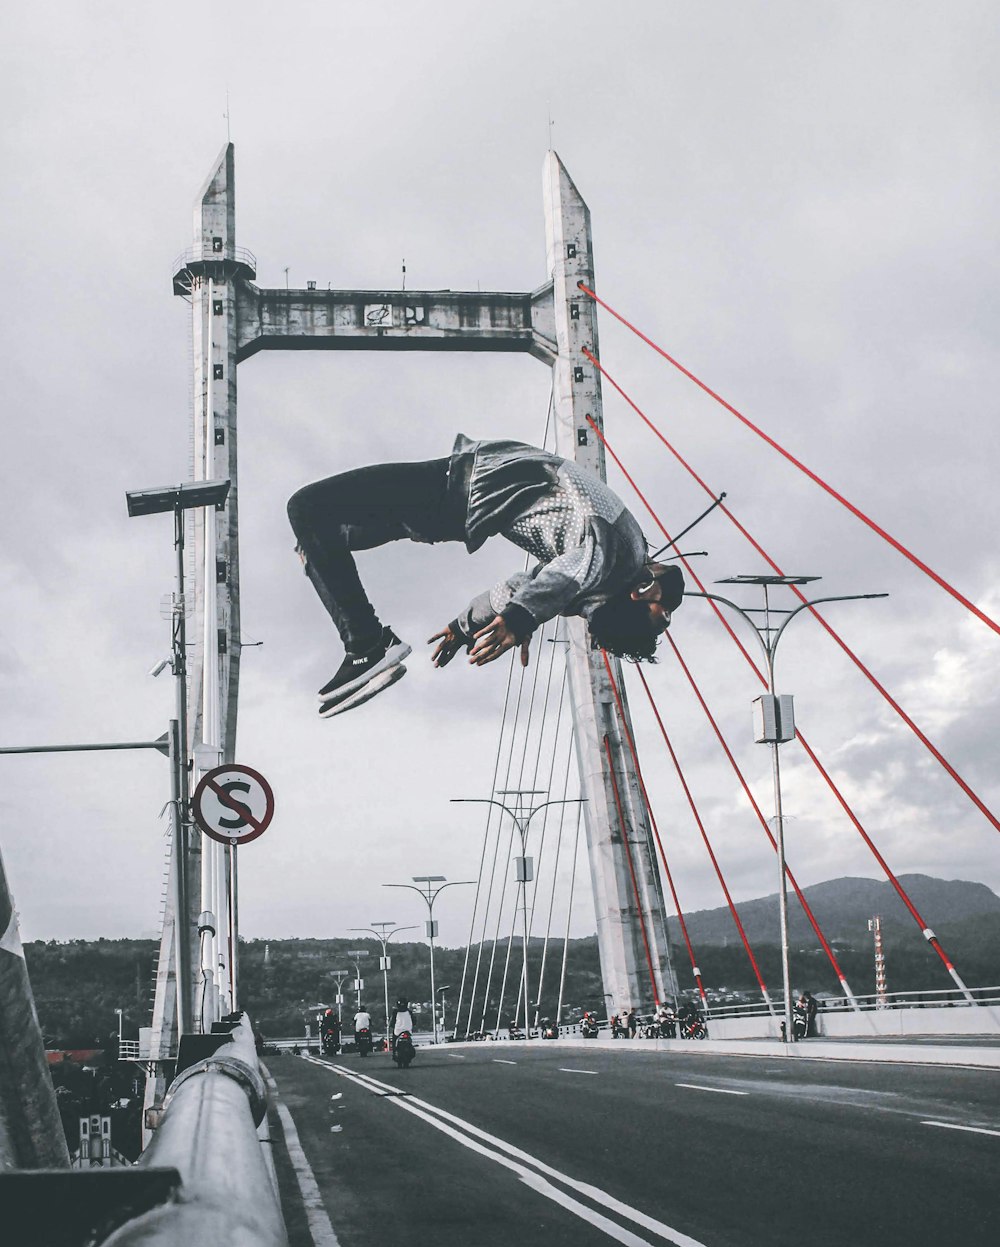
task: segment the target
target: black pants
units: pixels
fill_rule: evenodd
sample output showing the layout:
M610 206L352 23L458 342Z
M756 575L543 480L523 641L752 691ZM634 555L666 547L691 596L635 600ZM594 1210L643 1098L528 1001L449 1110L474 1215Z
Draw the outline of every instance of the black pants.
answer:
M372 649L381 639L382 626L361 584L352 551L374 548L403 538L427 543L465 538L453 516L448 515L446 504L449 458L421 462L377 465L357 469L310 484L296 492L288 502L288 514L307 575L330 616L348 652L360 655Z

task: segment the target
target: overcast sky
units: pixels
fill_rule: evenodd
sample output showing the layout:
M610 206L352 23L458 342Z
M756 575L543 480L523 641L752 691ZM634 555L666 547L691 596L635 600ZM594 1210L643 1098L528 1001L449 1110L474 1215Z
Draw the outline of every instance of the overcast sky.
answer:
M532 290L546 281L541 171L549 136L592 211L600 293L985 610L1000 618L997 371L997 32L995 4L962 2L526 3L177 2L164 6L58 1L7 7L1 20L4 404L2 615L0 619L4 744L155 738L173 712L171 680L146 675L169 646L159 604L173 577L170 519L127 520L124 490L176 482L187 474L190 400L189 307L170 293L171 259L189 245L193 201L231 131L236 146L237 242L258 256L258 284L396 287L405 256L408 288ZM292 553L284 503L306 481L367 462L446 455L455 432L541 441L550 376L529 357L266 352L240 366L241 604L245 649L237 756L272 781L278 809L270 831L241 854L241 926L248 936L331 936L376 920L422 921L418 899L379 886L420 873L475 878L484 820L448 799L489 794L507 669L431 671L423 640L523 556L499 539L471 559L461 547L392 546L362 563L378 609L416 648L406 681L356 714L320 722L313 693L339 665L341 650ZM997 810L999 639L606 315L600 325L603 363L786 570L821 575L821 594L889 591L889 599L830 608L846 639L988 805ZM158 753L3 758L0 842L26 939L153 934L158 923L169 776ZM794 692L799 724L894 869L1000 884L997 833L815 624L803 617L782 641L778 691ZM736 898L774 891L774 858L671 655L647 672ZM758 685L702 602L678 611L673 632L768 814L771 810L769 751L752 743L749 707ZM798 748L783 750L789 859L803 885L845 874L880 876L876 863ZM689 810L631 680L643 762L686 909L723 903ZM621 400L605 389L606 431L669 528L682 529L706 500ZM686 542L705 581L765 567L719 513ZM443 943L464 942L471 900L457 888L439 902ZM614 469L610 477L657 546L655 529ZM594 929L588 902L578 897L574 933Z

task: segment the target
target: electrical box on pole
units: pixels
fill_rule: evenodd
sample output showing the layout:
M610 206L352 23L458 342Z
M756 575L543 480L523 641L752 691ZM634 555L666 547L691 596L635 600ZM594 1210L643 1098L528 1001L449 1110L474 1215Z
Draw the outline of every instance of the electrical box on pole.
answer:
M516 873L516 881L520 883L529 882L533 880L533 858L529 856L524 857L515 857Z
M780 744L789 742L795 738L793 696L765 694L753 700L754 740L758 743Z
M438 922L435 920L427 920L425 923L425 933L428 939L436 938L438 934Z
M391 968L391 957L386 955L387 956L380 956L379 961L379 967L380 971L385 972L389 971Z

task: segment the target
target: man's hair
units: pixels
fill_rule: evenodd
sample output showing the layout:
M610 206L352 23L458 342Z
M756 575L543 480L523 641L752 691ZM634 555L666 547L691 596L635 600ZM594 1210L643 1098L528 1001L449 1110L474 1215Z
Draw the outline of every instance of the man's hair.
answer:
M618 657L636 662L653 661L659 633L655 633L645 602L632 600L628 595L619 595L593 611L589 621L589 630L592 644Z
M660 633L655 630L649 615L647 602L631 600L631 590L617 595L592 613L589 622L589 630L592 642L596 648L601 648L618 657L636 662L644 661L655 662L655 650ZM661 604L665 610L674 611L683 599L684 581L682 570L674 564L660 564L652 563L647 565L644 575L637 586L654 578L661 585Z

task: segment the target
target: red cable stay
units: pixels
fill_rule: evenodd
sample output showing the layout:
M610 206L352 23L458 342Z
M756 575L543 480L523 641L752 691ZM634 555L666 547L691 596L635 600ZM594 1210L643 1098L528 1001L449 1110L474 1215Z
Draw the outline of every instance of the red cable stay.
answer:
M700 970L695 957L686 922L666 856L639 762L632 733L626 718L617 683L614 678L606 651L602 650L602 655L615 699L620 723L628 743L643 799L648 813L666 878L670 889L678 919L703 1007L708 1013L708 1002Z
M810 607L810 612L829 635L941 765L997 831L1000 832L1000 821L868 668L815 607ZM716 496L709 486L594 356L584 347L584 353L618 393L704 491L715 500ZM786 574L742 524L728 507L719 502L719 508L777 575ZM803 604L808 600L797 586L790 585L791 590ZM643 497L644 505L650 506Z
M759 807L737 762L672 636L668 633L667 638L674 650L675 655L742 787L773 849L777 853L778 845L765 817ZM854 1008L859 1007L845 975L794 875L786 860L785 874L792 886L806 916L841 985L843 992ZM641 668L637 672L652 706L655 701Z
M672 760L678 777L718 878L741 939L769 1012L774 1015L774 1008L741 920L739 916L695 802L671 742L655 704L651 698L650 703L665 744Z
M958 591L909 550L762 430L656 343L604 301L581 281L577 283L580 289L746 426L883 539L996 633L1000 636L1000 625Z
M659 986L657 982L650 949L647 930L631 853L616 774L614 770L609 737L605 734L604 743L621 832L637 907L646 958L653 994L655 1007L659 1007L660 1001Z
M924 937L937 954L963 994L972 1002L971 994L948 957L932 929L928 926L854 813L832 778L819 761L801 731L797 729L796 736L828 786L846 813L885 873L888 880L920 928ZM668 543L673 544L672 539L657 515L593 419L588 416L588 421L605 448L644 504L651 517ZM709 605L763 685L767 686L766 678L744 646L715 602L709 599ZM680 556L683 565L702 592L706 592L704 584L686 559Z

